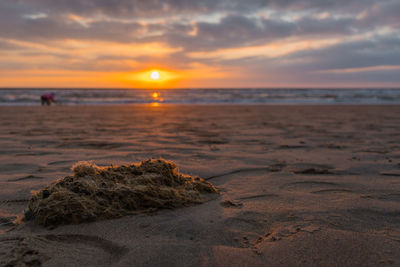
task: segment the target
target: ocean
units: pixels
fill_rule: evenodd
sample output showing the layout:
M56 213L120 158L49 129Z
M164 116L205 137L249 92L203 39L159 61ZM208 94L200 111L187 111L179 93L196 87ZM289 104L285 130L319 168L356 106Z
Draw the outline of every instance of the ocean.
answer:
M31 106L40 105L40 96L45 93L54 93L58 104L65 105L98 105L121 104L144 104L149 103L182 104L297 104L400 104L400 89L271 89L254 89L250 88L236 89L166 89L162 90L140 89L69 89L0 89L0 106Z

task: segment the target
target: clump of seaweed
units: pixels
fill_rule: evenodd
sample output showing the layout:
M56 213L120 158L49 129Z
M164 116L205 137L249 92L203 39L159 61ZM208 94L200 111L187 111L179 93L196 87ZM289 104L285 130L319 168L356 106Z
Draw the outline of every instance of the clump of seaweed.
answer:
M101 167L89 162L79 162L72 167L72 175L57 181L32 195L28 205L28 210L24 213L29 215L24 219L34 219L38 224L49 226L64 224L73 224L104 219L116 218L140 212L147 212L162 209L169 209L201 203L205 201L204 193L218 193L217 189L211 184L201 179L179 173L176 165L172 162L160 159L149 159L137 164Z

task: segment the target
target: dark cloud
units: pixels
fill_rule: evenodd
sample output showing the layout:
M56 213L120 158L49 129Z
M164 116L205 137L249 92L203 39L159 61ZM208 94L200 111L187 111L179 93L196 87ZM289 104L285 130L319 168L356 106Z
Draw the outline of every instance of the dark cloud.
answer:
M364 28L356 28L357 21L353 18L349 18L335 19L336 18L318 19L306 17L296 22L297 31L296 32L297 35L314 35L316 34L320 35L343 34L350 34L359 31L364 31Z
M185 0L149 0L145 1L139 0L33 0L3 0L4 4L14 5L20 7L26 7L33 11L63 13L67 12L79 14L103 14L121 17L139 16L140 18L174 14L185 12L189 14L198 14L214 12L253 12L264 8L283 9L302 10L306 9L321 10L335 10L358 11L377 1L371 0L365 0L361 1L357 0L249 0L245 1L241 0L199 0L195 1Z
M396 0L391 0L389 1L381 1L377 2L373 5L365 9L364 17L359 23L370 26L387 26L400 28L400 1Z
M312 70L333 70L370 67L377 66L395 66L400 65L400 37L389 37L378 35L368 40L355 41L343 43L322 49L302 51L287 56L281 59L289 60L302 62L301 64L305 69ZM298 66L299 63L293 63L292 66Z
M360 1L350 0L346 1L288 0L281 1L273 0L260 0L244 1L234 0L194 1L172 0L164 1L150 0L146 1L116 0L60 0L56 1L44 0L3 0L0 4L0 37L29 40L36 39L62 39L69 38L103 40L110 40L120 42L146 41L157 37L174 45L184 46L188 50L204 50L253 44L295 35L308 35L349 34L363 31L376 26L377 22L368 16L359 21L353 17L338 17L330 8L340 8L349 11L351 7L358 6L357 13L365 12L389 21L393 24L398 21L398 17L383 18L382 13L389 12L395 14L400 5L394 2L371 5L366 5L373 0ZM276 15L270 18L266 18L257 14L264 8L278 13L277 8L288 8L310 12L294 21L288 21ZM325 19L319 19L313 16L318 9L328 9L332 16ZM223 19L212 22L208 22L197 16L189 16L190 12L203 16L208 16L216 14ZM161 20L160 22L142 23L142 17ZM83 21L71 20L73 16L81 15ZM162 18L173 16L174 21L163 21ZM104 18L99 15L109 15L113 18ZM277 14L285 15L288 9ZM190 34L197 30L196 37Z
M159 37L173 45L184 47L188 51L208 51L220 48L236 47L246 45L252 45L275 40L279 38L286 37L295 31L295 27L290 23L279 21L275 21L257 18L249 18L237 15L232 15L222 18L219 22L213 23L203 22L199 22L189 27L181 27L178 31L176 26L162 36ZM195 31L195 36L189 33Z
M221 48L226 48L255 45L264 44L288 37L296 37L311 38L314 36L327 36L338 35L342 36L365 32L369 29L365 27L357 27L358 21L354 18L345 18L341 19L333 18L320 19L313 17L304 17L292 22L279 19L268 19L261 17L249 17L237 15L229 15L216 22L212 23L206 22L199 22L194 25L186 26L181 26L179 31L176 26L169 29L159 38L175 46L182 46L188 51L209 51ZM196 35L190 35L189 32L196 31Z
M135 40L139 32L145 30L143 26L136 22L124 23L114 21L108 22L102 21L90 23L90 26L85 27L85 26L66 17L49 17L37 19L22 18L14 18L4 21L2 17L0 20L0 38L10 38L30 41L35 40L50 40L59 39L110 40L124 42Z

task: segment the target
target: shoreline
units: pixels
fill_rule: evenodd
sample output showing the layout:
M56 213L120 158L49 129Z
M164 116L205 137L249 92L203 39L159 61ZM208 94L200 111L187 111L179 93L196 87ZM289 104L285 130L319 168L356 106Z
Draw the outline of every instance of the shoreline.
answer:
M252 107L257 107L280 106L284 107L291 106L308 107L306 106L315 107L321 107L325 106L330 107L339 106L344 107L348 106L349 107L362 106L379 107L384 106L389 107L393 107L400 106L400 104L380 104L356 103L352 104L346 103L334 103L330 104L320 103L306 103L302 104L296 103L266 103L262 104L240 103L220 103L216 104L214 103L210 104L204 103L172 103L152 102L150 103L139 103L117 104L64 104L53 104L50 106L43 106L39 103L36 105L0 105L0 108L29 108L34 107L43 108L50 107L48 108L57 107L100 107L122 107L131 106L136 107L151 106L154 104L159 104L158 108L159 107L164 106L168 107L175 106L186 106L197 107L195 106L204 107L204 106L211 107L236 107L234 106L243 107L247 106Z

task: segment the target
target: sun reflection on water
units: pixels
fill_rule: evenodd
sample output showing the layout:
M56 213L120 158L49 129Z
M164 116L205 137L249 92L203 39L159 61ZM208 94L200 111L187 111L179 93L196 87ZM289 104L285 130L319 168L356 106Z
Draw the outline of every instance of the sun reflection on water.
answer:
M158 107L160 106L160 102L164 101L162 100L164 99L160 98L160 93L158 92L153 92L151 96L152 96L153 100L153 103L150 105L153 107Z

